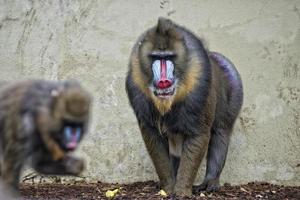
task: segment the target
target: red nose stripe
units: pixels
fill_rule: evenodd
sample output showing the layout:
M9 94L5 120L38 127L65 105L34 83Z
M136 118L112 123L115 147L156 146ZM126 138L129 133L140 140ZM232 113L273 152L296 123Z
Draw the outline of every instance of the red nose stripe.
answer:
M163 59L161 59L161 79L163 80L167 78L166 76L167 72L165 71L167 71L166 67L167 69L166 65L166 61Z
M171 81L167 79L167 69L166 60L162 59L161 58L160 70L161 74L160 72L160 80L159 80L157 85L160 89L164 89L169 87L173 84L172 83Z

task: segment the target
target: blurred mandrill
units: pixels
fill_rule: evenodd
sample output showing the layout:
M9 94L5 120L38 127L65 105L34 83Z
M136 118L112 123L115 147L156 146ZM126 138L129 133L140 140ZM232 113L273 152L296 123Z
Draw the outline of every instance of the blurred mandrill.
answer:
M83 160L71 156L68 153L76 149L83 136L86 131L89 119L89 110L91 99L90 95L83 89L77 81L67 81L57 82L38 80L30 80L0 86L0 166L2 182L17 192L21 170L27 160L36 171L44 174L59 175L78 175L83 170L84 166Z
M156 26L146 31L139 39L134 47L130 58L129 69L126 81L126 88L129 100L137 118L144 142L154 165L159 178L161 187L168 192L180 195L191 195L194 181L201 161L207 150L207 166L205 179L201 185L196 187L197 191L201 190L214 191L219 189L219 178L225 163L230 137L234 124L242 105L243 99L243 92L241 79L233 64L226 57L219 53L209 51L203 46L202 41L189 31L167 19L160 18Z

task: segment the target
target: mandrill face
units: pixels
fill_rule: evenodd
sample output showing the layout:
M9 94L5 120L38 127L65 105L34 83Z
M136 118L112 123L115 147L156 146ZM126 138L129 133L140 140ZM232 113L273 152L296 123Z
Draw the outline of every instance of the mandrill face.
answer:
M175 91L176 79L174 75L174 71L175 67L171 57L163 56L165 57L160 57L155 55L152 59L152 67L151 65L152 71L152 82L150 86L151 91L152 91L155 96L160 98L167 99L174 95Z
M62 147L67 151L74 151L77 147L84 133L84 127L83 123L77 123L65 121L61 131L62 133L63 138L62 139Z

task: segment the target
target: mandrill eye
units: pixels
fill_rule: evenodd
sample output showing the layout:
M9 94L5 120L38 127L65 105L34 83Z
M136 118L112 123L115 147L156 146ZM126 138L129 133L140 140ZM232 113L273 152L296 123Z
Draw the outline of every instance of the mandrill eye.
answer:
M176 54L174 52L170 51L153 51L148 55L153 58L156 58L161 59L159 58L166 59L170 59L176 57Z
M160 89L164 89L168 88L173 85L174 81L174 65L172 61L171 60L161 59L156 59L158 60L154 60L154 61L152 64L153 78L154 86Z

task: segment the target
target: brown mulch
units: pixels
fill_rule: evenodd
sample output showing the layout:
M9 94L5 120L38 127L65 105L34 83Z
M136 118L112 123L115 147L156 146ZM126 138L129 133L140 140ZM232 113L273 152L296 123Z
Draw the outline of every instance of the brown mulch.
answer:
M172 196L164 197L158 195L158 183L151 181L146 182L139 182L131 184L110 184L98 182L99 183L87 183L65 184L51 183L53 184L21 184L21 192L25 200L42 199L60 200L91 199L107 199L104 194L108 190L112 190L119 187L121 189L113 199L127 200L136 199L199 199L203 200L208 199L255 199L282 200L286 199L300 200L300 186L286 186L274 185L269 183L259 182L252 182L245 185L232 186L226 183L219 192L209 193L205 192L196 194L189 198L180 198Z

